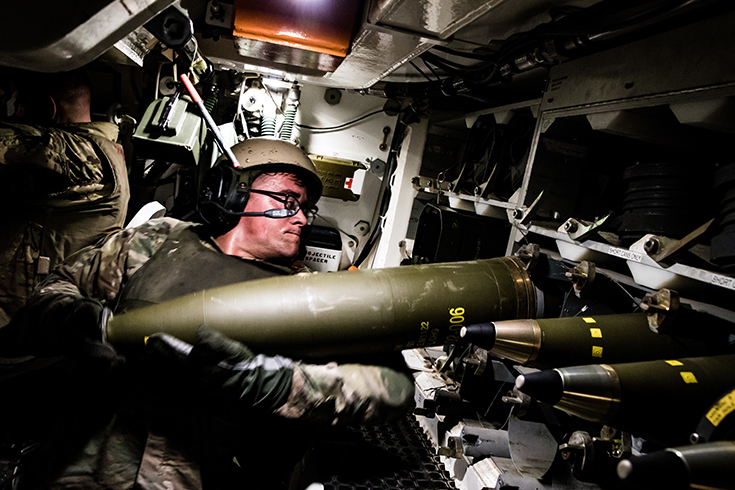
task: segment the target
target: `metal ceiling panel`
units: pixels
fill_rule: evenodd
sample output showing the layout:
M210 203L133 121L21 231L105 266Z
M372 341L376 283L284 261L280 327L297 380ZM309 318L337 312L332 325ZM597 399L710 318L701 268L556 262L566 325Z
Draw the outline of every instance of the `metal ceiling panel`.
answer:
M432 36L444 40L458 30L492 9L508 0L379 0L372 2L368 18L371 23L400 29L404 29L427 36Z
M394 30L367 24L355 41L350 53L334 72L320 78L310 77L304 77L304 81L320 85L357 89L370 87L402 65L437 44L442 42L433 38L428 38L414 33Z
M132 31L142 25L176 1L174 0L81 0L73 2L61 2L57 0L46 0L30 2L5 2L0 20L0 65L43 72L66 71L80 67L92 61Z
M281 48L276 55L263 56L274 50L265 50L262 45L238 43L237 50L238 56L233 57L225 53L232 52L228 47L217 46L213 52L208 51L214 43L201 42L200 46L212 60L222 65L238 66L242 63L252 66L264 66L270 69L283 70L306 82L324 86L358 89L369 87L389 75L401 66L437 44L448 44L447 37L507 0L420 0L390 0L372 2L365 22L352 42L350 50L344 60L325 73L315 73L309 70L317 67L295 63L292 56L286 56ZM286 59L300 67L294 71L283 64ZM326 67L322 59L320 70Z

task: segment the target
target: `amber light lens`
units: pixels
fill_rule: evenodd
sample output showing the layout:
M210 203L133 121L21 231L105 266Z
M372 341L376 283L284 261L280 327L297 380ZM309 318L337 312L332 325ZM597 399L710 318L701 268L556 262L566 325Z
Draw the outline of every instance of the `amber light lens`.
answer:
M265 1L235 0L234 5L235 16L233 35L240 37L261 41L342 57L348 52L360 5L359 0L271 0Z

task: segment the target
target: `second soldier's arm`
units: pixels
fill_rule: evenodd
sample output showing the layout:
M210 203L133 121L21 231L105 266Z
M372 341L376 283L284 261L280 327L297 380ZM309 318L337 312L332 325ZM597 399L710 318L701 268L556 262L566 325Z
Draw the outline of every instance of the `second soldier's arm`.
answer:
M187 392L194 393L195 398L206 401L212 408L233 422L246 420L249 414L274 414L287 418L329 425L354 425L377 424L395 419L409 412L414 407L414 385L412 379L405 374L386 367L351 364L338 365L334 363L319 365L302 363L280 356L256 355L242 344L206 327L201 327L198 332L199 343L193 346L166 334L155 334L148 339L147 349L159 369L168 371L167 382L180 379Z

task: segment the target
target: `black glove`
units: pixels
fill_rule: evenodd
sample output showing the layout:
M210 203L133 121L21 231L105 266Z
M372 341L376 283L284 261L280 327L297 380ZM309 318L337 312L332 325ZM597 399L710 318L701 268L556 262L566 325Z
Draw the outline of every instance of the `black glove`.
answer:
M146 345L149 361L155 362L160 369L168 371L166 379L170 382L185 386L190 390L194 390L212 406L237 418L246 413L271 413L286 402L290 390L294 364L290 359L278 356L256 355L244 345L202 325L197 331L198 343L193 346L167 334L154 334L148 338Z
M29 304L21 310L6 328L10 328L6 338L10 345L3 351L14 350L14 355L32 355L42 357L52 357L63 356L85 362L90 362L103 367L112 368L125 361L103 337L103 326L110 314L110 310L94 299L58 296L40 303Z
M305 420L330 425L367 424L381 423L408 414L414 405L414 383L409 376L385 367L330 363L325 365L304 364L279 356L256 355L244 345L206 327L200 327L196 334L200 342L194 346L166 334L155 334L149 338L146 346L151 358L166 361L157 371L164 385L161 389L171 389L172 383L189 392L193 399L205 400L235 422L252 413L274 413L284 418Z

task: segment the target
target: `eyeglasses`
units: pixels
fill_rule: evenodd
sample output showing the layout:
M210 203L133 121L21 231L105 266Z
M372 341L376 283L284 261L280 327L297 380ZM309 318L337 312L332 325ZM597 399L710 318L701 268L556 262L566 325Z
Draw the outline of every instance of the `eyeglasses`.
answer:
M302 208L297 199L293 196L289 194L278 192L255 189L251 189L250 192L264 195L283 204L283 209L269 209L262 214L270 218L287 218L296 215L301 208L306 219L307 225L311 225L319 209L315 207Z

